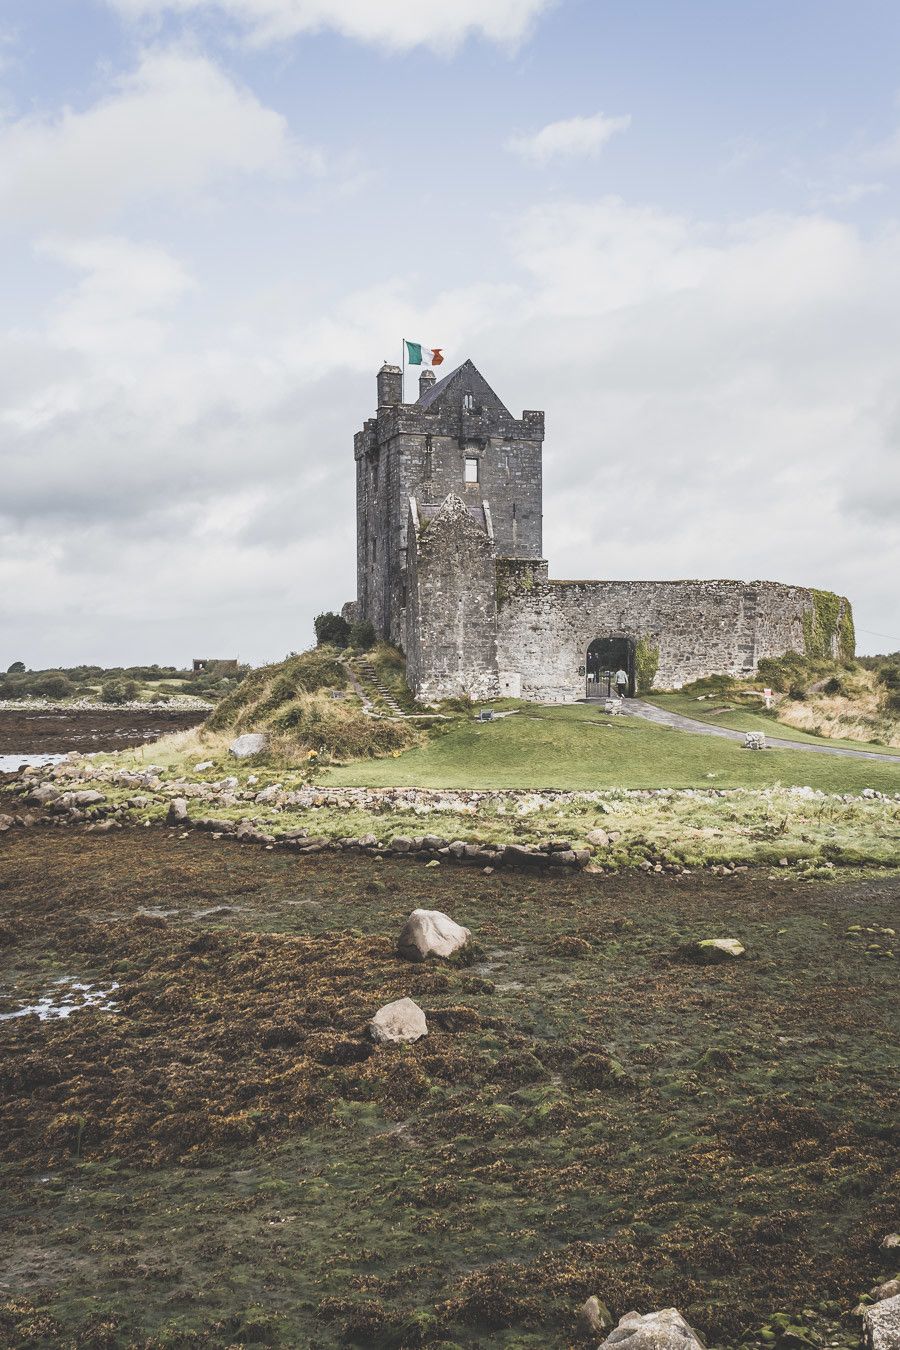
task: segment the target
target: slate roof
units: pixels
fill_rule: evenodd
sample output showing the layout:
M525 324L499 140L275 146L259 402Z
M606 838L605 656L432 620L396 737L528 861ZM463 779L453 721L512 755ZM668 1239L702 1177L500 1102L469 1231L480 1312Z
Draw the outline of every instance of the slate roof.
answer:
M471 360L469 358L458 367L439 380L418 399L416 406L425 412L435 408L448 392L470 392L493 405L509 417L509 412Z

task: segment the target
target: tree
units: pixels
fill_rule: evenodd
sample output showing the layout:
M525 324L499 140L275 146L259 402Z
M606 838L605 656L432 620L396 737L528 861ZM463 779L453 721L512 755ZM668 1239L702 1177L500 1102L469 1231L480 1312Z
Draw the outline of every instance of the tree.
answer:
M333 612L325 612L315 617L314 624L317 646L330 645L341 648L346 648L350 637L350 626L346 619L342 616Z
M359 650L368 650L375 644L377 637L373 624L368 620L356 621L350 628L349 635L349 642L351 646Z
M15 661L8 667L7 674L17 674L24 673L26 669L25 663L21 661Z

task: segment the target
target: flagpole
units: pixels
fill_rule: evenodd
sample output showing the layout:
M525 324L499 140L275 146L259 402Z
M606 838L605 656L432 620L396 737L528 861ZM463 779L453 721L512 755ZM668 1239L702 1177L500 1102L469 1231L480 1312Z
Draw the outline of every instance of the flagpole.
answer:
M405 339L401 339L402 355L401 378L401 405L405 400L405 375L406 353L406 343Z

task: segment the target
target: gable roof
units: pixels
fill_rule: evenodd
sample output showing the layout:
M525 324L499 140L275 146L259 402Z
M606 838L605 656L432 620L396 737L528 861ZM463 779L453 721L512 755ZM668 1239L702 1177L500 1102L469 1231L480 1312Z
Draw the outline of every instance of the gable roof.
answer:
M479 403L485 404L489 409L512 417L508 410L470 359L468 359L458 367L439 380L418 399L416 406L424 411L433 411L447 398L454 400L458 397L460 403L465 393L471 393Z

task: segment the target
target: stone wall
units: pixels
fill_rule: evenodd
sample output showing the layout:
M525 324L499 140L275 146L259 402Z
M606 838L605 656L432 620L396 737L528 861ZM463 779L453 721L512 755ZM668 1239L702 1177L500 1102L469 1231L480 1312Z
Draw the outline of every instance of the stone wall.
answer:
M523 699L569 700L585 696L584 668L587 648L595 638L621 636L644 641L659 651L659 665L653 687L669 689L710 674L750 675L760 659L804 650L804 617L814 610L812 590L769 582L746 582L728 580L644 581L549 581L545 563L497 560L498 633L497 656L499 671L520 676ZM847 601L841 601L841 614L850 607Z
M354 438L357 482L357 596L359 617L371 620L379 634L402 646L406 632L407 574L407 518L409 497L415 497L423 507L439 505L452 492L474 507L489 503L497 553L539 559L542 546L542 452L544 413L526 410L518 420L512 416L470 361L452 373L449 388L423 386L423 403L401 403L399 368L384 365L378 376L378 411ZM478 460L478 483L465 483L465 459Z
M466 695L478 700L498 696L496 639L497 617L495 586L495 562L490 536L477 525L460 496L450 494L440 510L427 524L419 520L414 500L409 507L406 628L407 681L416 698L423 702Z

